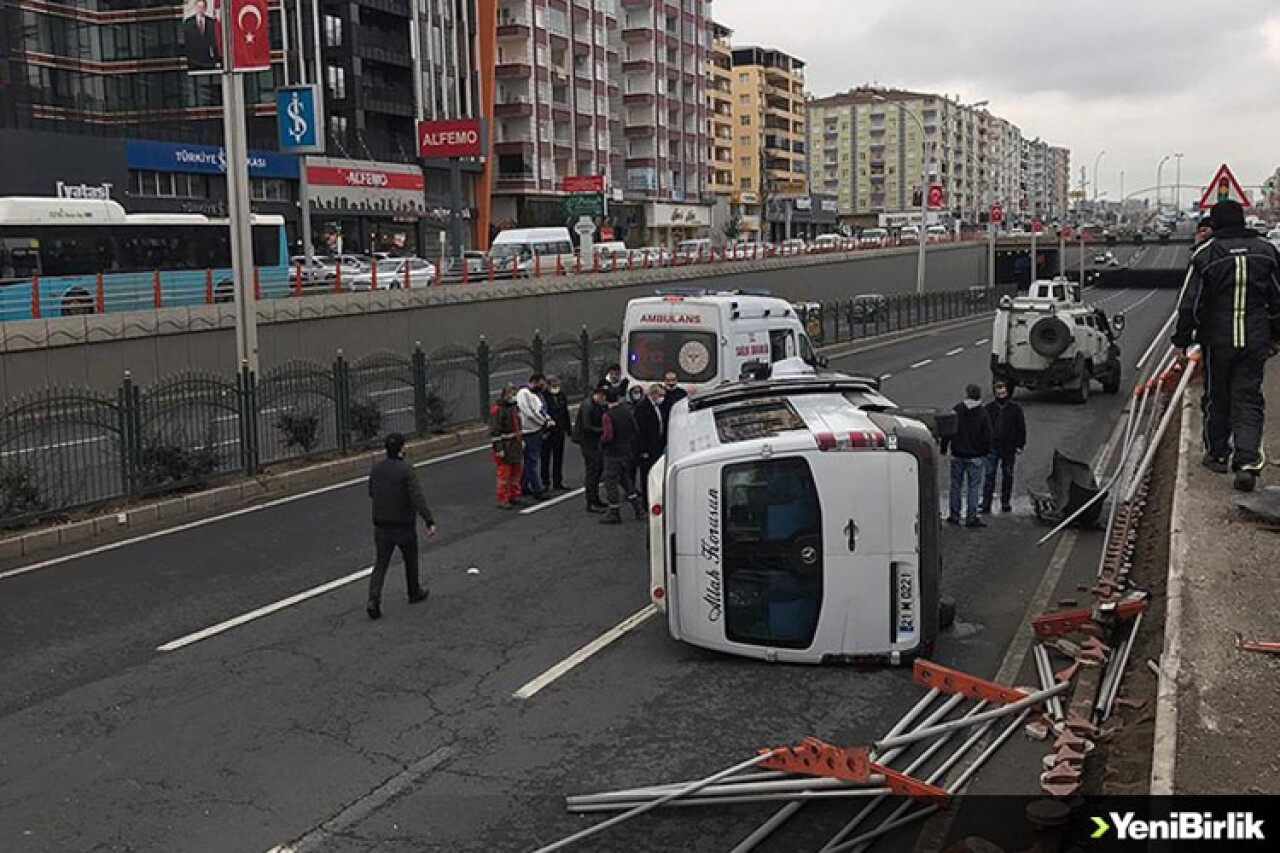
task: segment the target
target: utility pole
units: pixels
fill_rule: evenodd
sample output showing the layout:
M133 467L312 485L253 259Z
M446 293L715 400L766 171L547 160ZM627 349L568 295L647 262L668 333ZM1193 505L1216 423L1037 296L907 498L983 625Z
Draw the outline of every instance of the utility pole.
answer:
M227 15L221 26L223 66L221 70L226 158L226 170L235 316L237 369L247 368L256 375L259 366L256 294L253 286L254 268L248 171L247 138L243 73L234 70L235 28Z

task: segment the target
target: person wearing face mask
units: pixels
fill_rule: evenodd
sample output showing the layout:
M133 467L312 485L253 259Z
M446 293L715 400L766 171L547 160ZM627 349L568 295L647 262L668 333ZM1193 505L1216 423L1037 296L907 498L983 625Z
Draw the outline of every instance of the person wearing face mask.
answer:
M625 496L632 506L637 519L643 519L645 515L644 505L635 488L631 473L635 459L635 449L637 430L631 407L623 401L615 388L607 392L608 409L603 416L601 441L604 469L604 484L608 506L607 512L600 522L606 524L620 524L620 497Z
M637 384L633 386L628 386L625 393L625 406L638 426L641 407L646 401L643 386ZM633 450L630 471L632 482L636 484L638 490L643 492L643 486L639 477L641 464L639 438L638 433L632 444Z
M666 422L663 413L663 406L665 395L663 386L656 383L650 386L647 396L642 398L634 407L637 430L637 451L638 471L636 483L639 493L647 496L648 474L656 461L663 454L665 447Z
M619 395L626 395L629 385L629 380L623 377L621 367L618 363L613 363L607 367L604 375L601 380L602 383L607 383L609 387L618 391Z
M550 428L544 433L541 451L541 481L545 487L561 491L567 490L563 480L563 467L566 436L571 424L568 399L562 388L559 377L552 375L547 378L546 387L541 393L551 424Z
M687 399L688 393L679 386L676 373L672 371L666 371L663 384L664 396L662 411L664 427L668 424L671 411L680 400Z
M1001 472L1001 511L1009 514L1012 510L1011 501L1017 455L1023 451L1026 443L1026 426L1024 413L1019 405L1012 400L1008 383L1003 380L996 380L993 385L994 399L985 406L992 433L991 448L986 457L985 472L981 510L983 514L991 514L997 471Z
M497 474L496 499L498 508L506 510L515 508L521 493L522 463L524 450L516 386L512 383L506 383L499 400L491 409L490 433L492 442L492 452Z

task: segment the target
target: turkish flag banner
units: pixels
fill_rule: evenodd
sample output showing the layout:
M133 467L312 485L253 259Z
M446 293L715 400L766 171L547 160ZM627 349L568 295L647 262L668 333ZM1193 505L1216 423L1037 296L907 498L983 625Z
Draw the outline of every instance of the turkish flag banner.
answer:
M233 47L231 68L235 71L257 71L270 69L270 44L268 20L268 0L230 0Z

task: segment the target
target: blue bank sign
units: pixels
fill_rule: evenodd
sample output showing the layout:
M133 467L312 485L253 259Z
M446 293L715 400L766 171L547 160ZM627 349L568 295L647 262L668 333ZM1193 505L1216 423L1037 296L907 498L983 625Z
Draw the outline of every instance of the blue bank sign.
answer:
M323 153L325 147L318 131L323 123L318 109L322 102L318 99L315 85L281 87L277 91L277 117L280 147L282 151L294 153Z
M130 139L125 141L126 162L130 170L215 174L225 174L226 168L225 150L219 146L168 143ZM295 155L249 150L249 175L256 178L280 178L298 180L300 172L299 161Z

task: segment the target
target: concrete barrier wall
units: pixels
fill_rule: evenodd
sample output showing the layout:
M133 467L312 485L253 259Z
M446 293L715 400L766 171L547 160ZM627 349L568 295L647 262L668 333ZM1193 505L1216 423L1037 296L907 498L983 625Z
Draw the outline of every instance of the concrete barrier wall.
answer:
M350 360L387 348L407 354L418 341L428 352L449 343L473 348L482 334L494 345L508 338L529 339L537 329L545 335L619 329L625 303L664 284L732 289L763 289L790 300L831 301L865 293L899 294L915 291L916 252L910 248L839 257L817 256L596 276L489 285L451 286L418 291L335 295L268 301L259 304L261 369L293 360L329 361L340 348ZM49 384L114 390L127 370L140 384L185 369L226 374L235 368L234 316L229 304L190 308L0 324L0 392L7 401ZM928 258L928 290L954 290L985 283L985 245L931 246Z

